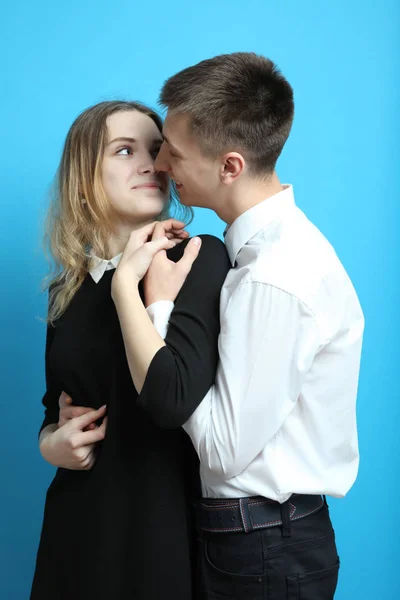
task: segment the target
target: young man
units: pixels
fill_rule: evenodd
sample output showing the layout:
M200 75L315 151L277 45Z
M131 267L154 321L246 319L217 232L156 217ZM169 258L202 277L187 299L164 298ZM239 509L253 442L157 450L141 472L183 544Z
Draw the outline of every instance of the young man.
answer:
M220 360L215 384L185 426L200 457L203 494L198 517L202 538L200 579L203 599L226 598L329 600L335 595L339 563L325 495L343 497L354 483L359 465L355 409L364 320L359 301L350 280L331 245L295 204L292 186L281 184L274 168L291 129L294 109L292 88L269 59L250 53L236 53L208 59L171 77L162 88L161 103L169 110L164 127L164 142L156 162L156 169L168 172L174 180L183 204L211 208L228 224L225 240L232 266L221 292ZM171 299L166 294L163 260L157 260L151 268L152 301ZM163 297L158 296L156 281L164 279Z

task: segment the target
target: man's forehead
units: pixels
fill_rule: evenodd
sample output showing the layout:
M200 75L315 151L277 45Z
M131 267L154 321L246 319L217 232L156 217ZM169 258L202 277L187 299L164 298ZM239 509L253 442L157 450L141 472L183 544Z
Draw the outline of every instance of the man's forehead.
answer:
M182 135L187 133L187 129L188 115L180 113L174 113L168 112L165 119L164 123L163 130L166 136L173 136Z

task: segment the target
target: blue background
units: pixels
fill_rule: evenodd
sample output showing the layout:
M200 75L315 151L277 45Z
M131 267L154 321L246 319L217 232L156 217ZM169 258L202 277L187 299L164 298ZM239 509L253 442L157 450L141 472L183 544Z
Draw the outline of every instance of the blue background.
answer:
M44 315L46 299L39 292L40 279L46 270L39 241L40 218L68 127L80 110L98 101L120 97L141 100L155 106L161 83L173 73L204 58L226 52L249 49L269 56L278 63L295 89L296 115L293 132L277 168L282 181L294 183L297 202L332 242L355 284L367 319L358 404L361 462L358 481L344 500L331 500L331 510L336 529L342 564L337 600L396 599L400 593L397 565L399 557L398 513L399 389L397 384L399 315L397 296L399 241L396 235L399 221L399 43L400 5L399 1L315 0L255 0L220 2L204 0L190 8L191 2L114 3L97 0L58 2L3 2L0 42L1 69L0 218L1 250L1 392L0 600L24 600L28 598L41 522L45 491L53 472L42 460L37 449L37 430L42 417L44 326L36 317ZM221 237L224 225L209 211L197 211L191 233L211 232Z

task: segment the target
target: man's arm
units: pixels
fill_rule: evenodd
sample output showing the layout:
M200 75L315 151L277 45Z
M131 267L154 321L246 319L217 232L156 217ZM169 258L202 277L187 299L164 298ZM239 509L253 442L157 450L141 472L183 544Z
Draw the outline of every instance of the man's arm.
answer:
M155 328L162 339L165 340L167 334L169 321L172 312L174 308L174 302L167 300L159 300L146 307L146 310Z
M230 299L226 313L222 316L219 349L220 359L215 384L184 427L190 436L202 463L226 479L236 476L245 469L275 436L297 402L305 376L321 343L321 338L312 312L295 297L275 287L261 283L242 283Z

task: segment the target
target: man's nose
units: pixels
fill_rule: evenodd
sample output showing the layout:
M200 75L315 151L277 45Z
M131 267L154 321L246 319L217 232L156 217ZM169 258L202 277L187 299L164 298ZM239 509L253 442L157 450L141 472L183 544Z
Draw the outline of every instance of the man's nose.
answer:
M164 143L161 147L159 152L155 160L154 166L156 171L161 171L168 172L169 170L169 165L166 159L165 152Z

